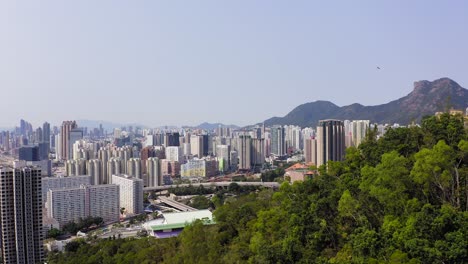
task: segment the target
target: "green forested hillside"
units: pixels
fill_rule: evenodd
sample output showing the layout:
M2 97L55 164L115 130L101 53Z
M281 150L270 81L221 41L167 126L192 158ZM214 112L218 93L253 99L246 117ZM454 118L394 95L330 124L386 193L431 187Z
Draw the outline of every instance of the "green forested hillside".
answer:
M371 131L359 149L351 148L347 150L346 160L342 162L330 162L327 169L321 166L319 176L301 183L283 184L278 192L267 190L228 200L214 212L218 225L207 226L197 223L188 228L177 238L158 240L150 238L103 241L77 245L69 253L49 255L49 263L308 263L468 263L468 143L462 117L444 115L439 118L433 117L425 118L420 127L391 129L383 138L376 139L375 131Z

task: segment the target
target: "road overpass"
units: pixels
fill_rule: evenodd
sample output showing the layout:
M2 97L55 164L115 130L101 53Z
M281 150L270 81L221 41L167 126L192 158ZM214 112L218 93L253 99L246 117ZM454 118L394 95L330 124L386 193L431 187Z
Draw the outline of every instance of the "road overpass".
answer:
M146 187L144 188L144 192L148 192L155 191L157 192L170 189L170 188L183 187L191 187L189 186L197 187L201 185L204 187L212 188L213 187L228 187L230 184L235 183L239 185L240 186L262 186L268 188L279 188L279 183L275 182L210 182L208 183L184 184L174 185L169 185L150 187Z
M181 211L196 211L199 209L196 209L184 204L173 200L163 196L159 196L158 198L160 202L164 203L169 206L173 207Z

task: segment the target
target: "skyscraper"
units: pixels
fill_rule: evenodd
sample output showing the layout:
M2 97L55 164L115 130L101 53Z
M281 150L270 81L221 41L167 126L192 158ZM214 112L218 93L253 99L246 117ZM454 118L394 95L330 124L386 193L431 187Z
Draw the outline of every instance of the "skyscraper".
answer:
M238 169L241 170L250 170L251 168L252 160L251 153L251 149L252 145L250 136L241 135L239 138L238 146L239 154L239 165Z
M335 161L340 161L344 158L345 144L345 140L344 125L343 121L339 120L320 120L317 129L317 166L325 164L330 160Z
M47 122L46 121L43 125L42 132L42 142L45 142L50 143L50 124Z
M147 173L147 177L145 181L146 186L151 187L162 185L162 176L160 162L159 158L155 157L151 157L146 160Z
M101 160L97 159L91 159L93 160L88 160L86 163L86 169L87 175L91 176L91 184L95 185L102 184L103 184L104 181L103 176L101 171L102 167L101 164Z
M258 138L254 138L256 139L252 139L252 152L251 150L252 158L252 165L255 167L260 168L263 164L265 162L264 147L264 139Z
M285 131L283 127L281 126L273 126L270 131L271 135L271 153L277 155L277 156L281 156L285 154Z
M110 158L107 164L107 175L106 184L111 184L112 182L112 175L122 173L121 159L117 157L113 157L111 158Z
M112 156L112 151L108 148L103 148L100 148L98 152L98 158L101 162L101 179L99 184L107 184L109 183L108 178L108 162L109 160Z
M198 135L192 135L190 139L190 143L191 145L190 150L191 148L191 153L193 156L197 156L198 158L202 158L203 156L203 148L204 150L203 143L203 137Z
M317 140L314 138L307 138L305 139L304 154L305 162L308 163L312 163L316 165L317 165Z
M77 124L76 121L63 121L61 128L60 134L61 150L59 153L62 155L59 159L66 160L71 159L71 151L72 145L70 145L70 134L71 130L77 128Z
M127 174L133 177L140 179L142 178L141 167L141 160L138 158L130 158L127 162Z
M4 263L41 263L43 259L43 243L42 220L41 172L40 168L34 167L12 168L0 167L0 188L1 192L0 201L0 209L1 243L3 259Z

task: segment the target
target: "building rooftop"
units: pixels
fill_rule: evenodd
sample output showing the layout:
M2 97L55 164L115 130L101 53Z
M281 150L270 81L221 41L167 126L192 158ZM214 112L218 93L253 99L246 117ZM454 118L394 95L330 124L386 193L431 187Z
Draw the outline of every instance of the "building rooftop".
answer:
M187 225L197 220L202 220L205 225L209 225L215 223L212 217L211 211L207 210L198 210L194 211L171 213L164 213L163 215L164 219L157 219L146 223L145 226L146 229L150 229L154 231L168 230L173 229L178 229L183 228Z
M187 223L190 223L198 219L206 219L210 221L212 221L212 215L211 211L207 210L196 210L198 211L181 212L173 213L169 213L163 214L165 220L165 224Z

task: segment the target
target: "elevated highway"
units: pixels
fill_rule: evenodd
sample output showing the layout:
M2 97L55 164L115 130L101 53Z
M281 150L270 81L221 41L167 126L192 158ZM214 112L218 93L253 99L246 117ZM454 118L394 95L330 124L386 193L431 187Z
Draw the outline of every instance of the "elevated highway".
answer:
M160 202L164 203L169 206L173 207L179 210L184 212L189 211L197 211L198 209L193 208L189 206L179 202L177 202L173 200L163 196L159 196L158 198L160 201Z
M279 188L279 183L275 182L210 182L208 183L184 184L174 185L169 185L150 187L146 187L144 188L144 192L148 192L155 191L157 192L167 190L171 188L182 187L187 187L192 186L197 187L201 185L204 187L228 187L231 183L235 183L239 185L240 186L262 186L268 188Z

